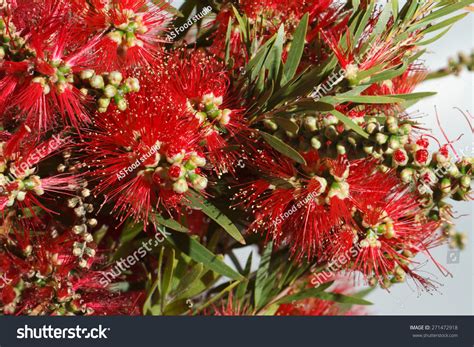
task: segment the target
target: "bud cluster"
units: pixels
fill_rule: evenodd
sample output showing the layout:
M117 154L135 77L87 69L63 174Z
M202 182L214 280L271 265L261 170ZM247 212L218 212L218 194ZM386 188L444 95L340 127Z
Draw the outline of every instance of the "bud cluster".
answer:
M128 107L125 95L132 92L138 92L140 89L139 81L135 78L128 78L123 81L123 75L117 71L97 75L94 70L85 70L80 73L80 78L83 84L81 90L84 95L92 94L97 98L98 108L98 112L105 113L110 105L112 98L117 106L120 111L125 111Z
M82 179L79 183L74 196L67 199L67 207L73 210L74 215L73 220L72 231L77 238L73 245L72 253L77 258L79 267L86 268L90 266L92 260L96 254L95 247L93 243L94 239L91 232L98 226L98 220L90 216L95 210L90 190L88 188L88 182ZM64 164L60 164L57 169L60 174L66 171L73 174L78 173L82 165L79 161L73 159L69 150L63 153Z
M172 155L167 155L166 159L166 163L155 168L146 169L153 171L158 175L162 184L166 185L172 182L172 190L179 194L183 194L188 191L190 186L199 191L206 189L208 182L207 178L201 174L201 170L206 164L206 159L202 156L195 152L187 153L184 150L180 152Z
M188 100L187 105L189 110L194 113L199 122L205 126L212 125L216 131L220 132L224 132L225 127L230 123L232 111L226 108L222 109L223 100L222 96L217 97L212 93L204 95L202 98L195 100Z
M138 35L146 34L149 30L143 22L143 14L138 14L133 11L129 9L124 10L119 12L118 9L116 14L117 18L126 18L126 21L124 23L114 26L107 35L108 38L115 43L116 43L120 50L125 51L129 48L137 46L142 47L144 46L144 42L138 38Z
M8 207L12 207L17 202L23 202L28 194L35 194L36 196L40 196L44 194L40 176L34 175L35 169L19 170L15 165L15 161L8 161L8 159L0 155L0 196L7 199L5 206ZM5 142L0 142L0 154L3 153Z
M0 17L0 63L6 57L16 57L21 52L25 45L25 40L20 36L12 22L8 22L8 27L3 18Z

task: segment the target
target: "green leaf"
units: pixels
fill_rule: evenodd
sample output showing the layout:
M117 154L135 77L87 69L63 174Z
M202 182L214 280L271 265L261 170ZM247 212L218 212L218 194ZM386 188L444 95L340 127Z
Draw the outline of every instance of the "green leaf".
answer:
M271 119L276 122L275 123L286 131L290 132L295 134L298 133L299 127L297 124L290 120L286 118L280 117L274 117L272 118Z
M367 139L369 138L369 136L360 126L355 123L349 118L340 112L336 110L331 111L331 113L349 128L356 132L358 134Z
M276 35L275 40L270 51L267 59L265 65L269 71L268 78L273 81L277 82L280 70L282 59L283 45L285 38L285 33L283 23L279 29ZM275 83L275 85L280 85L279 83Z
M181 299L185 297L186 296L181 294L188 290L199 278L204 270L203 264L199 263L190 269L188 271L184 276L180 278L180 281L177 288L173 292L173 296L179 299Z
M184 201L189 206L200 210L210 218L222 227L227 233L241 244L245 244L245 241L242 235L237 228L230 219L221 212L213 205L207 201L206 201L197 193L193 191L189 191L186 197L190 202Z
M393 97L397 99L401 99L405 101L415 100L419 100L425 98L433 96L437 94L436 92L416 92L418 93L402 94L395 94L390 96Z
M404 101L403 99L392 96L394 95L386 96L359 95L361 96L338 96L330 97L330 100L334 100L338 102L338 103L349 102L364 104L388 104L399 103ZM322 101L326 100L323 97Z
M329 112L335 109L333 104L315 100L310 98L306 98L298 101L294 104L297 106L297 110L301 109L304 110L322 112Z
M253 81L259 76L261 71L265 65L266 60L277 36L274 36L268 40L257 52L253 58L248 62L246 69L246 76L250 75L251 82Z
M451 5L445 6L441 9L433 12L422 19L418 24L423 25L423 24L427 24L441 17L443 17L451 13L461 9L472 4L472 0L463 0ZM415 29L419 27L419 25L417 25Z
M307 165L305 159L294 149L288 145L283 142L283 141L272 135L262 131L260 133L266 142L273 148L282 154L293 160L298 163L303 165Z
M378 36L387 28L387 24L391 17L392 11L392 7L387 4L382 11L382 12L379 17L371 36L373 37Z
M228 65L230 56L231 43L232 23L232 17L229 17L225 41L225 64Z
M335 282L331 281L320 285L320 286L316 288L312 288L300 291L300 292L292 295L286 296L276 302L279 304L290 303L295 301L299 301L305 299L315 297L328 288Z
M416 44L419 46L427 45L432 43L438 40L446 34L452 27L451 25L450 27L449 27L440 33L436 35L430 39L424 40L426 41L417 42Z
M373 75L367 83L363 83L367 86L369 86L374 83L392 79L401 75L406 71L409 65L406 61L404 64L399 67L400 68L386 70L380 73Z
M431 32L436 31L443 28L447 26L453 25L455 23L468 15L468 13L464 13L450 18L446 20L429 27L422 32L423 35L427 34Z
M204 264L208 268L223 276L236 280L243 280L244 277L225 264L222 259L210 251L196 240L188 235L183 233L174 233L166 239L176 248L180 250L195 261Z
M357 28L354 34L353 41L354 42L358 42L363 32L366 28L370 18L371 18L375 4L375 2L369 2L369 5L367 9L363 9L359 10L361 18L357 25Z
M185 227L175 220L171 219L166 219L162 216L158 214L155 214L151 216L152 223L153 222L155 222L166 227L176 231L183 232L188 232L189 230Z
M160 292L162 297L165 298L168 293L173 276L173 273L177 263L177 261L175 258L175 250L173 249L167 249L167 261L162 280L161 281L160 288Z
M131 219L129 219L126 223L120 236L119 240L120 244L124 244L129 242L133 240L139 234L144 230L144 227L143 222L136 223Z
M362 305L372 305L372 303L364 299L351 296L347 296L342 294L325 292L320 292L322 293L315 294L315 297L322 300L332 301L345 304Z
M246 293L249 281L242 281L244 282L240 283L236 290L236 297L235 295L236 300L242 300L244 297ZM246 277L250 274L252 262L253 254L253 252L250 252L249 256L246 263L244 270L241 274Z
M394 19L395 24L396 23L398 15L399 7L398 0L391 0L392 10L393 15Z
M244 43L248 41L248 35L246 21L240 14L237 9L233 6L232 7L233 11L235 16L236 17L240 27L240 33L242 37Z
M270 265L272 254L273 247L273 243L269 243L264 250L260 262L259 267L257 271L255 285L254 296L255 306L257 309L264 305L265 303L264 293L266 285L269 275Z
M297 28L294 33L293 38L284 69L282 84L284 84L292 79L295 75L301 59L304 49L306 37L308 22L309 15L306 13L301 20Z

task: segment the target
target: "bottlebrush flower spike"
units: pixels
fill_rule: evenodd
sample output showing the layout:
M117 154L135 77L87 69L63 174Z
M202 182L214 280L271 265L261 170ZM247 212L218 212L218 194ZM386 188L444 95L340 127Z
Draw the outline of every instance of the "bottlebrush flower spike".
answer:
M281 316L344 316L363 315L367 314L363 307L364 306L354 306L349 309L345 309L339 304L335 302L327 300L323 300L318 298L309 298L302 300L285 304L281 304L277 310L276 315ZM350 295L354 293L354 288L349 277L337 276L339 277L333 276L327 278L327 282L333 280L337 281L330 288L331 293L346 295Z
M375 199L384 197L393 187L394 178L376 171L376 162L358 160L350 162L342 156L337 160L320 158L316 150L305 154L307 165L301 173L294 169L290 161L264 152L257 155L250 155L252 165L259 169L266 179L256 181L241 189L234 199L243 204L254 213L255 219L248 228L253 231L264 233L278 244L288 244L294 257L299 260L305 257L322 259L331 256L325 252L327 245L340 240L338 236L341 225L354 225L353 213L358 197L366 195Z
M166 41L160 38L160 34L164 32L166 23L171 17L164 11L168 5L165 1L159 6L145 0L109 0L105 1L97 0L90 1L80 0L75 0L74 4L80 17L84 24L83 32L86 36L104 33L99 45L99 51L97 65L107 71L126 68L131 66L151 64L157 57L160 51L159 43Z
M235 143L239 134L248 129L241 110L236 105L238 101L235 96L231 96L235 91L230 90L229 78L221 63L215 59L200 52L190 55L186 55L176 52L168 61L165 80L169 87L170 98L181 107L186 108L190 117L197 119L202 129L203 145L206 150L208 158L218 173L234 172L237 155L234 151L229 150L229 145Z
M5 135L6 139L0 143L0 210L4 213L13 209L20 210L25 209L33 211L32 207L37 206L48 212L52 212L40 202L40 197L47 193L66 193L75 189L77 179L70 175L56 175L44 177L40 176L37 168L38 164L65 145L67 138L62 138L61 135L56 135L49 140L41 142L34 138L32 139L29 133L31 131L27 126L23 126L26 131L20 131L13 136L9 135Z
M93 315L100 315L137 314L139 310L139 303L140 293L117 294L99 285L100 271L92 269L96 260L96 252L92 234L78 235L70 231L59 232L54 229L47 231L38 232L34 234L27 247L22 248L16 247L20 242L14 234L0 234L0 271L3 275L0 290L0 307L5 314L26 315L68 315L72 314Z
M90 121L83 104L88 100L74 84L74 74L85 70L89 61L89 56L97 42L94 38L79 48L72 46L71 27L64 27L53 34L49 33L34 32L26 38L24 45L25 51L19 60L8 55L0 66L0 110L7 113L19 108L22 115L26 115L26 123L32 128L37 129L41 132L57 126L57 114L59 114L64 122L72 125L77 128L80 124Z
M115 202L114 210L124 217L132 216L147 221L152 209L172 209L177 207L190 187L202 192L207 186L207 179L203 171L207 161L198 144L199 138L199 121L187 118L185 105L176 104L163 97L159 92L160 81L152 81L157 76L151 76L145 80L139 80L143 90L132 96L129 101L129 108L126 113L113 109L101 115L95 122L96 130L86 130L84 147L87 154L86 160L90 175L98 180L96 193L105 194L106 200Z

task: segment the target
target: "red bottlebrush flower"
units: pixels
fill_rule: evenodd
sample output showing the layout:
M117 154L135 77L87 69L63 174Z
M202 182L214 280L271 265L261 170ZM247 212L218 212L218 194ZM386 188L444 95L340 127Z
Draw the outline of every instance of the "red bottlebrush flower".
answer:
M226 301L222 302L221 307L213 306L212 315L217 316L247 316L251 315L251 313L248 305L246 305L239 301L235 299L233 293L231 291L226 299ZM210 315L211 313L205 310L205 315Z
M0 307L5 314L26 315L62 315L69 314L98 315L139 314L141 293L131 293L123 294L113 293L100 285L99 280L101 272L91 269L96 259L96 251L92 235L86 232L81 234L66 231L59 233L55 231L44 232L36 231L26 248L12 249L12 245L17 245L19 240L14 236L6 234L0 236L0 272L5 275L0 279L0 285L3 290L0 299ZM6 287L1 286L3 282L9 283Z
M423 253L432 259L429 250L430 245L439 243L440 236L436 234L440 222L428 220L424 215L420 205L414 196L400 188L396 188L383 199L375 200L367 196L358 200L358 207L362 222L362 233L359 232L358 252L352 268L363 273L366 278L372 276L379 282L383 284L390 280L390 275L397 281L404 281L407 274L419 282L427 289L431 286L429 282L414 273L408 266L414 262L411 258L419 253ZM441 271L445 270L436 263Z
M287 304L281 304L277 310L276 315L281 316L341 316L364 315L366 314L365 310L358 306L351 307L349 310L345 309L335 302L334 301L324 300L316 298L310 298ZM350 282L349 278L342 277L340 278L336 278L336 283L332 285L330 291L337 294L349 295L353 294L354 290L353 286ZM329 277L328 281L332 279Z
M305 154L307 164L304 168L304 173L298 173L289 160L278 158L264 152L250 157L252 165L259 169L261 174L268 178L251 183L240 191L235 198L239 201L246 201L245 206L254 213L255 219L248 229L258 232L265 233L278 244L284 243L288 244L294 257L299 260L304 257L321 259L330 257L325 251L327 245L339 241L338 232L340 226L344 224L351 226L355 223L352 216L358 196L370 195L375 199L385 196L393 186L393 178L376 171L374 162L359 160L350 162L341 157L337 160L320 158L316 151Z
M186 114L185 106L168 101L157 91L161 82L153 81L156 75L140 81L143 90L130 98L127 112L111 110L101 115L95 122L96 130L86 130L84 136L87 155L86 159L90 175L98 180L96 192L105 194L107 200L115 203L114 211L118 211L124 217L132 216L147 221L152 209L172 209L177 207L185 194L191 187L201 192L207 187L207 179L201 171L206 164L206 159L199 149L199 123L182 116Z
M77 12L84 24L83 30L87 36L101 33L105 33L99 43L99 50L97 63L99 68L109 71L139 65L149 65L157 58L160 50L159 43L165 41L158 37L165 29L165 24L170 18L165 10L168 5L165 1L162 5L157 5L145 0L110 0L106 1L98 0L87 1L83 0L74 0Z
M31 130L27 126L23 126L15 135L5 135L5 141L0 142L0 211L5 212L9 211L14 208L21 210L26 209L33 211L33 206L39 206L44 210L50 212L40 201L40 197L47 193L66 193L75 189L77 183L77 179L70 175L55 175L47 177L43 177L38 174L37 169L38 164L54 153L61 149L67 143L68 139L57 135L48 141L40 142L36 139L32 139L30 134Z
M306 40L311 43L322 29L330 27L333 33L339 32L346 27L348 17L342 13L344 6L331 0L318 1L314 0L271 0L263 2L240 0L239 10L248 17L253 33L258 33L259 39L264 42L277 32L283 23L287 37L283 57L286 61L286 54L290 46L292 35L304 15L308 13L309 26ZM218 25L210 51L217 56L222 57L225 50L227 27L233 11L230 7L223 7L217 15L215 22ZM248 59L248 53L242 42L238 25L234 21L232 25L230 41L230 53L236 63L237 67L244 66ZM311 61L316 55L311 51L306 51ZM307 60L306 54L303 60Z
M177 53L168 60L166 76L170 97L174 103L179 104L188 111L191 117L197 119L202 129L204 145L209 159L218 173L233 172L237 155L234 151L230 151L228 147L238 134L247 129L241 110L235 106L237 101L232 95L233 93L230 89L228 76L221 63L211 57L208 57L199 52L188 56Z
M0 68L0 111L7 112L19 108L22 115L26 115L26 124L41 131L45 131L56 125L57 114L59 114L64 122L72 124L76 128L82 123L88 122L89 118L83 106L87 99L74 84L74 74L86 69L89 62L89 56L97 42L94 38L86 44L78 48L71 44L72 36L71 27L65 26L54 33L33 32L22 42L25 50L22 61L5 59Z

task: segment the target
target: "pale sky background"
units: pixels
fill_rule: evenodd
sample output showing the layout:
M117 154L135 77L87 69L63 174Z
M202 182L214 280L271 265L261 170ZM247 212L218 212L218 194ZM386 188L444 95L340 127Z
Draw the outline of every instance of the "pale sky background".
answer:
M409 283L404 283L393 286L389 292L378 289L369 295L368 299L375 304L369 308L370 314L381 315L474 315L473 295L474 291L474 267L473 263L474 233L472 219L474 204L470 202L455 203L454 207L460 217L457 221L457 229L464 232L468 233L468 243L466 249L460 253L459 263L447 264L448 252L447 246L437 248L432 253L434 257L450 271L453 277L444 277L432 263L428 263L420 270L436 280L441 284L436 293L419 293L414 285ZM428 129L432 129L435 136L443 143L441 132L436 123L434 106L436 106L444 129L452 141L460 135L465 134L454 146L458 154L474 155L473 150L473 138L468 123L454 107L457 107L474 115L473 104L473 73L465 71L458 77L448 77L427 82L420 86L417 91L437 91L437 95L428 99L423 100L412 108L411 112L424 114L422 121ZM446 66L448 57L455 57L460 50L468 54L474 49L473 35L474 31L474 18L471 14L456 25L441 39L428 47L429 53L424 56L425 64L428 68L433 70ZM244 262L252 248L243 248L236 253ZM179 7L181 0L170 1L175 7ZM254 254L254 264L256 259L256 254Z

